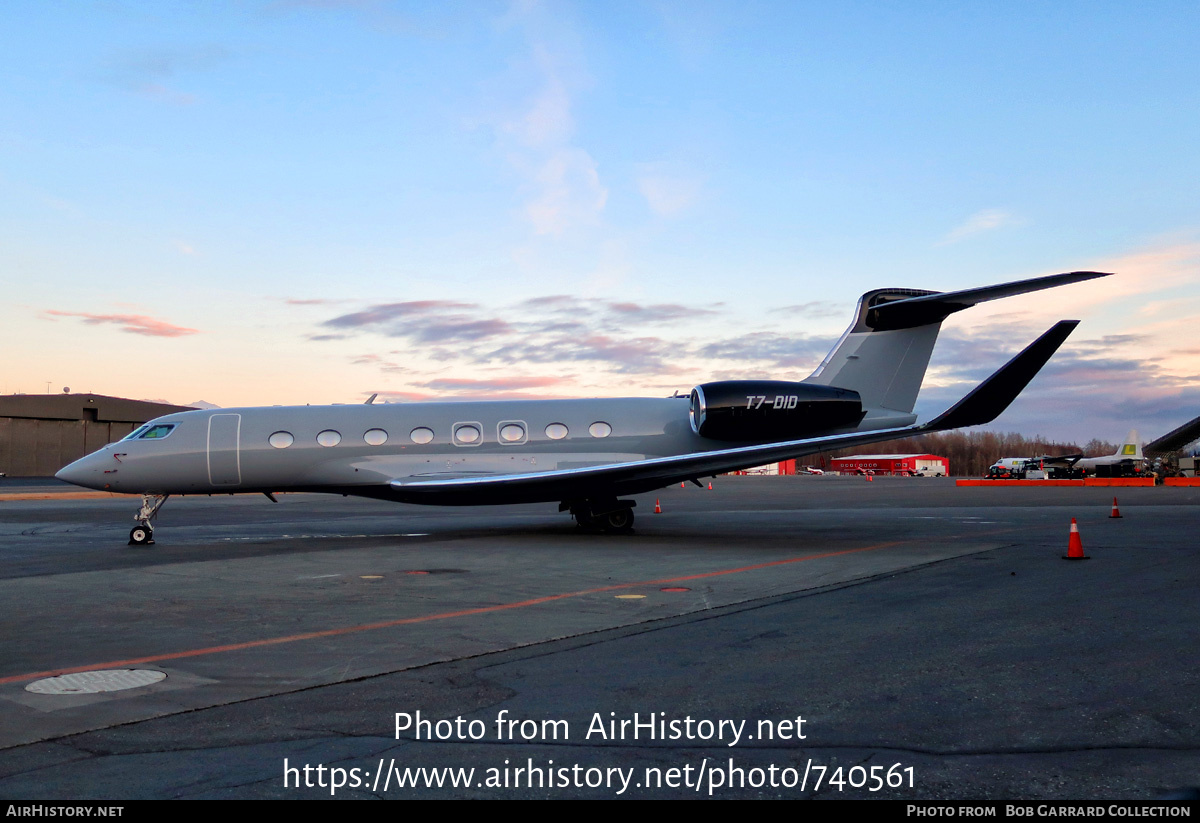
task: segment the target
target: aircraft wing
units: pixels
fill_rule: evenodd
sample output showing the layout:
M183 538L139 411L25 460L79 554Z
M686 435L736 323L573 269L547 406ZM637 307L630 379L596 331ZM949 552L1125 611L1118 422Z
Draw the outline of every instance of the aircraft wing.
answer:
M447 478L407 478L392 480L390 486L397 497L412 502L460 494L500 502L509 494L524 499L543 492L547 500L572 498L607 489L616 494L632 494L664 487L675 482L727 472L829 450L868 444L929 432L986 424L1005 410L1067 338L1080 321L1060 321L943 414L922 425L830 435L588 467L513 474Z
M1061 466L1070 467L1083 458L1083 453L1077 453L1065 455L1045 455L1033 458L1031 459L1044 465L1051 466Z
M1143 449L1143 454L1157 456L1180 450L1195 440L1200 437L1200 417L1196 417L1187 423L1146 445Z

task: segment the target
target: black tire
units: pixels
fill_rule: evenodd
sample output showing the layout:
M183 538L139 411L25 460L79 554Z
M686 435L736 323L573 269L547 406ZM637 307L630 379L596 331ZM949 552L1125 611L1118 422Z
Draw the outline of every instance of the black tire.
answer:
M135 526L130 533L129 545L143 546L153 543L153 531L149 527L141 526Z
M620 508L603 515L601 519L603 526L606 531L617 532L628 532L632 530L634 521L634 515L631 508Z

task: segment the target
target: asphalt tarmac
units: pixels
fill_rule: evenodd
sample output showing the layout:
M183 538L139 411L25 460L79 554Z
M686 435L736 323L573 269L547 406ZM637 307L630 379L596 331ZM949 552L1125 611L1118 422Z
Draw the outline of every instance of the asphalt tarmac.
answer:
M1200 539L1200 489L956 488L950 479L744 477L640 496L634 535L589 535L551 505L438 509L314 495L172 498L159 515L153 547L126 546L136 498L63 495L61 487L6 480L0 488L0 795L7 799L269 798L782 797L928 799L1155 799L1200 785ZM152 685L97 694L38 694L25 687L55 675L97 670L147 670L167 675ZM1071 517L1077 518L1088 561L1064 561ZM1115 490L1123 518L1109 518Z

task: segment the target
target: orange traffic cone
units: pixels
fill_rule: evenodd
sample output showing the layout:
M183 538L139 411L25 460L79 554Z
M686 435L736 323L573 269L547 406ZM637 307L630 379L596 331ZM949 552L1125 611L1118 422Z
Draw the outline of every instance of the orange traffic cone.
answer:
M865 479L869 482L873 482L873 475L871 474L867 474Z
M1071 522L1069 540L1068 554L1063 556L1063 558L1072 560L1089 559L1084 553L1076 519L1072 518Z
M659 499L656 499L656 502L654 512L656 514L662 513L661 507Z
M1119 511L1118 506L1117 498L1114 496L1110 518L1110 519L1117 518L1121 518L1122 516Z
M708 484L708 490L713 490L713 486L711 480Z
M680 489L681 487L681 489L686 487L684 482L681 482Z

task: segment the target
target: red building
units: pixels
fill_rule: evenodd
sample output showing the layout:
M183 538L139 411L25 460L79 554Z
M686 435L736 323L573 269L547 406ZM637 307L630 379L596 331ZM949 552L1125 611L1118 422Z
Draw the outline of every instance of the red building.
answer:
M927 454L887 454L885 455L857 455L831 459L831 468L841 473L857 473L864 474L868 471L880 475L895 475L910 476L920 474L927 476L949 476L948 458Z

